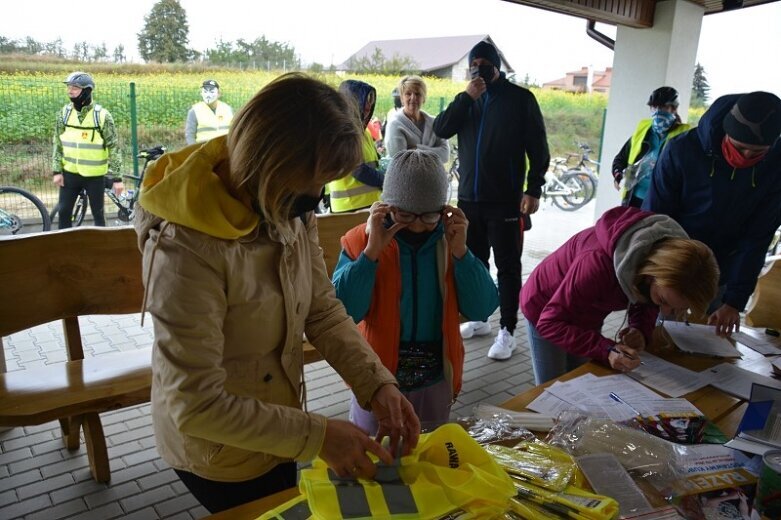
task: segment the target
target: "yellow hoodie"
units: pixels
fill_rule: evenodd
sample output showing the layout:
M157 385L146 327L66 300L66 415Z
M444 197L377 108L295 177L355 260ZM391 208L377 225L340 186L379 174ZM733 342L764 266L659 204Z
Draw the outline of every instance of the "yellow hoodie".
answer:
M145 174L139 204L147 211L167 221L200 231L216 238L235 239L248 234L258 225L259 217L252 209L250 199L231 192L225 179L215 171L218 164L228 161L227 138L222 136L203 143L196 144L162 156L150 166Z

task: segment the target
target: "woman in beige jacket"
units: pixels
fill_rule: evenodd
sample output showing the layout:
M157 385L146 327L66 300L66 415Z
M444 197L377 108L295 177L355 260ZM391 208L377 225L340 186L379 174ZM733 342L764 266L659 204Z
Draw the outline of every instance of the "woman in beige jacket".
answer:
M312 212L326 183L352 171L361 160L359 119L345 99L331 87L300 75L285 75L265 87L236 115L229 134L164 155L147 170L135 223L143 258L146 293L145 304L154 321L152 412L158 450L200 502L213 513L296 485L296 462L321 457L341 476L373 477L375 469L368 452L389 463L398 440L403 437L406 452L416 445L420 425L409 402L398 391L396 382L358 332L336 296L327 274ZM303 333L352 388L360 403L382 420L376 441L353 424L307 412L302 359ZM389 436L392 448L386 451L377 441Z

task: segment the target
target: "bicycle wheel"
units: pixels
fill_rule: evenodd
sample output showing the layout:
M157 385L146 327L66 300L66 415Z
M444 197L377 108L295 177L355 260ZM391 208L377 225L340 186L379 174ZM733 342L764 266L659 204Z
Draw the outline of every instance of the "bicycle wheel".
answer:
M567 195L553 196L553 203L559 208L565 211L574 211L585 205L589 201L588 194L589 189L581 178L581 174L565 174L560 178L561 183L565 185L569 191ZM593 197L593 187L592 192L591 197Z
M460 177L458 169L458 159L454 159L454 160L448 172L448 179L447 198L448 204L454 203L453 196L455 195L457 199L458 188Z
M597 186L597 182L592 175L585 171L581 170L570 170L565 173L565 175L576 175L582 182L585 188L584 195L584 205L591 201L596 196Z
M7 235L14 235L51 230L51 223L48 211L43 203L39 198L23 189L14 187L0 187L0 234Z
M86 213L88 204L88 197L85 191L82 191L77 198L74 207L71 217L72 227L76 227L81 226L85 218Z

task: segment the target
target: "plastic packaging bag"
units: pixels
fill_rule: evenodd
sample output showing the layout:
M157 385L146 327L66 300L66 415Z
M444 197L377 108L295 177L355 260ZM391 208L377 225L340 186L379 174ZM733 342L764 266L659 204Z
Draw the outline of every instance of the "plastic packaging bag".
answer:
M570 482L577 468L575 463L570 455L559 449L538 441L522 441L518 446L511 448L496 445L486 446L486 450L490 453L503 469L515 479L531 483L537 486L554 491L562 491Z
M575 456L597 453L612 453L633 478L649 483L666 501L685 492L685 473L679 462L689 455L689 451L685 446L671 443L642 431L614 423L607 419L581 416L570 412L565 412L559 417L559 421L546 439L551 444L561 448Z
M488 415L484 414L483 418L472 416L464 418L460 418L458 422L468 433L474 439L480 444L484 444L507 441L532 440L536 438L532 432L525 428L518 425L508 413L499 412Z

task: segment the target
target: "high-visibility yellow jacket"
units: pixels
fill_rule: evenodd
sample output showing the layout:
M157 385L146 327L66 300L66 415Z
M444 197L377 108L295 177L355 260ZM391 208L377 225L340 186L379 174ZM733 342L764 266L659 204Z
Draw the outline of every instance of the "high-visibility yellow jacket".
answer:
M652 119L641 119L630 140L630 149L627 161L627 165L633 165L641 158L641 154L643 143L648 132L651 131ZM681 123L670 129L661 144L662 149L668 141L674 137L689 130L691 126L685 123ZM623 202L628 195L625 185L620 192L620 197Z
M192 106L197 118L196 138L196 142L204 142L218 136L227 135L233 116L233 112L231 107L225 103L218 101L214 111L205 102L201 101Z
M344 177L328 184L332 212L347 212L369 207L375 202L380 200L381 189L359 182L353 175L349 174ZM376 168L379 162L379 158L374 141L369 131L365 129L362 145L364 162L369 164Z
M411 455L402 458L400 464L391 466L379 465L377 474L372 481L338 477L321 459L315 459L312 469L302 470L299 488L307 500L312 518L334 520L345 518L381 518L390 520L437 519L457 511L470 513L472 518L493 518L510 508L509 499L515 495L515 487L506 473L482 447L458 424L445 424L431 433L421 435L418 446Z
M107 115L100 105L94 105L80 123L77 111L72 109L71 103L63 108L64 131L59 135L63 150L62 168L66 171L88 177L102 176L108 172L108 166L109 152L105 145L101 130Z

